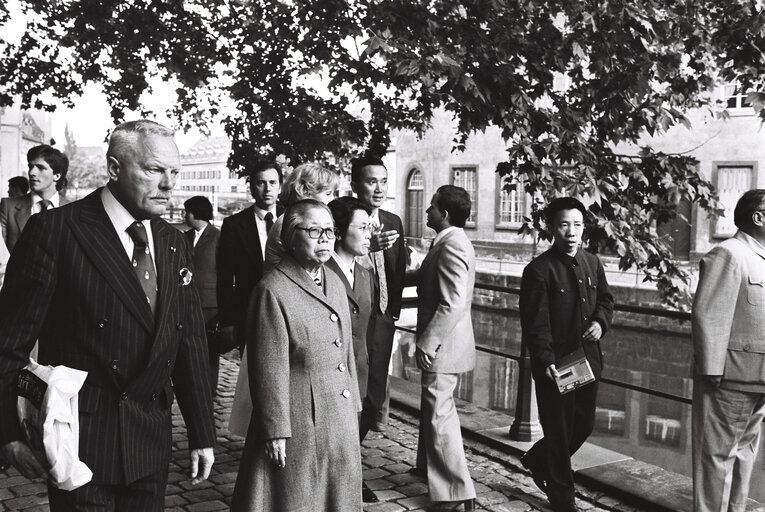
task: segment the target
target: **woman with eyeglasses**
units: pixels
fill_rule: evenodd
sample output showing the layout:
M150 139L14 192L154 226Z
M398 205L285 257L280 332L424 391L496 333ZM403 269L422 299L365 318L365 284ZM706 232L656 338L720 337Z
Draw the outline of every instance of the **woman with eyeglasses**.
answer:
M249 377L254 409L231 505L233 511L362 511L361 466L357 415L361 407L357 382L351 331L351 321L345 287L337 274L324 270L324 265L330 258L337 234L329 207L315 200L302 200L291 206L284 215L281 238L286 254L271 272L264 276L253 292L248 314L246 333L247 349L251 355Z
M279 196L279 203L285 209L301 199L314 199L326 204L332 200L339 184L339 177L337 173L317 163L309 162L296 166L284 179ZM231 414L229 420L229 432L246 437L253 410L248 383L246 376L249 364L246 349L242 357ZM268 235L265 248L264 261L264 274L270 271L281 259L286 252L280 239L282 229L283 215L277 218Z

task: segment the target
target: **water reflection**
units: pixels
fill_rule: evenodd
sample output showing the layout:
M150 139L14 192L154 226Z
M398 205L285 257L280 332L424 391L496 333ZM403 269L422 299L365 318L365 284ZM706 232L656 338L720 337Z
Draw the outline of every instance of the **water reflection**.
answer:
M595 431L589 441L595 444L686 476L691 475L691 406L686 404L602 383L599 389ZM605 364L604 377L688 397L692 396L690 365L692 349L688 325L676 322L648 328L642 327L657 323L655 319L644 319L617 314L614 324L601 343ZM460 375L456 395L477 405L513 415L515 410L519 367L515 361L479 352L474 371ZM516 311L474 307L473 318L476 342L515 355L520 353L520 322ZM394 375L419 383L419 374L414 358L414 335L398 331L395 351L391 369ZM751 484L750 498L765 502L765 471L756 470L765 466L764 448L757 458ZM404 310L399 324L413 326L416 321L416 310Z

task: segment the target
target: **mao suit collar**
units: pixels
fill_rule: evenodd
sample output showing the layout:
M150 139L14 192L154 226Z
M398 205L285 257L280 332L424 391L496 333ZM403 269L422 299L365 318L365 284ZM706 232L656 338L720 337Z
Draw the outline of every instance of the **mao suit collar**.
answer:
M762 258L765 259L765 247L754 238L739 229L734 236L737 240L746 246L755 253Z

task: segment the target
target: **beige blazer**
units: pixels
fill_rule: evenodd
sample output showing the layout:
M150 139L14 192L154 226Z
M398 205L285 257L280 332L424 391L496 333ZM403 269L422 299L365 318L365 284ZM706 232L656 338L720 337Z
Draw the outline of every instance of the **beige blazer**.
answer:
M749 384L765 384L765 248L748 235L740 231L735 236L721 243L706 254L700 262L700 279L694 299L692 313L692 335L696 373L704 375L723 375L724 380Z
M2 198L0 201L0 226L4 240L9 251L12 252L15 245L22 231L30 217L33 204L31 192L22 196L11 198ZM59 207L70 202L62 195L59 198Z
M462 373L473 369L475 362L475 343L471 315L473 290L475 281L475 256L473 246L463 230L458 228L444 235L429 251L416 275L418 295L417 347L436 359L429 371L437 373Z

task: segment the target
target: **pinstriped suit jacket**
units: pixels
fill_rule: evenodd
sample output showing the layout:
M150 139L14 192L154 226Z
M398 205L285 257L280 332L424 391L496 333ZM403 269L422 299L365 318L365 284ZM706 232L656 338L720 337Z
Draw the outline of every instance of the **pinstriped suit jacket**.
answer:
M181 233L160 219L152 220L159 293L155 320L122 245L102 205L99 189L80 201L33 216L27 224L10 259L5 284L0 293L0 416L0 445L22 437L17 422L7 420L15 417L15 375L25 364L35 340L39 338L39 359L42 364L65 365L89 372L79 396L80 420L80 458L94 471L93 483L128 483L168 468L171 444L171 407L173 396L170 378L187 425L190 449L213 446L215 437L203 321L198 295L193 286L181 285L180 270L192 267L188 246Z

